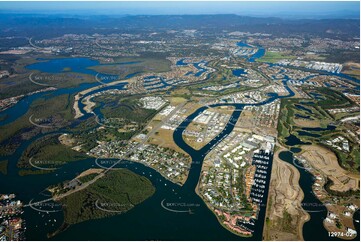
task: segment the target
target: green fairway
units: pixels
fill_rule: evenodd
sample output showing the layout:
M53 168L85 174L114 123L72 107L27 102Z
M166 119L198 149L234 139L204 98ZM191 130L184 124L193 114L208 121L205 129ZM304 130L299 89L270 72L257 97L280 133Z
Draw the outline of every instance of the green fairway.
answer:
M265 55L261 58L256 61L261 62L275 63L283 59L293 59L297 58L295 56L291 56L283 55L282 53L278 52L273 52L267 51Z

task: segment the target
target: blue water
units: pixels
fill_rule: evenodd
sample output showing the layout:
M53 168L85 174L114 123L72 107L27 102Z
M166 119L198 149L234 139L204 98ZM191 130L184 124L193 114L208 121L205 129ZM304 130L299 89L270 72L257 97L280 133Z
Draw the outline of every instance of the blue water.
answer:
M65 72L64 69L67 68L71 68L70 72L75 72L85 74L95 75L98 73L95 71L87 68L94 66L100 65L99 61L90 59L88 58L62 58L60 59L48 59L50 60L42 59L43 61L28 65L28 66L25 67L30 70L35 70L40 71L46 73L56 73L56 74L60 73Z
M206 62L204 61L200 61L202 62L195 63L193 64L195 68L196 67L198 70L198 72L193 75L197 77L201 76L205 71L206 73L206 69L203 68L198 65L202 63L206 64Z
M297 131L297 132L300 136L304 136L317 137L321 137L321 135L319 134L312 133L304 131Z
M299 118L308 119L312 120L311 116L307 115L305 115L295 114L295 117Z
M298 153L302 151L302 149L297 147L293 147L289 150L294 153Z
M303 101L299 103L301 103L302 104L309 105L313 105L316 103L309 101L305 101L307 102Z
M49 99L49 98L64 94L73 94L81 91L85 89L99 85L99 83L85 84L87 83L83 84L82 84L77 87L70 88L66 89L58 89L54 91L51 91L39 93L34 94L30 96L26 96L26 97L22 99L13 106L1 112L2 115L7 115L6 119L2 121L0 121L0 125L5 125L10 123L14 121L24 115L28 110L30 106L33 102L39 98L42 98Z
M289 146L300 145L308 145L312 143L308 142L305 142L301 141L298 137L292 134L287 137L286 138L287 141L284 143Z
M42 72L55 74L64 73L64 68L71 68L71 72L75 72L85 74L96 76L101 83L97 82L91 83L83 83L76 87L59 89L52 91L37 93L30 96L27 96L22 99L13 106L1 112L0 113L2 115L6 115L6 120L0 120L0 125L6 125L16 120L26 113L33 101L39 98L43 98L47 99L53 97L64 94L74 94L86 89L100 85L102 83L108 83L117 80L118 76L112 75L102 74L87 68L98 65L114 65L112 64L100 64L97 60L93 60L88 58L63 58L59 59L39 59L42 61L26 66L27 69L40 71ZM101 91L112 89L124 89L124 86L128 83L124 82L112 87L106 87L101 89ZM126 62L116 63L116 65L128 65L139 63L139 61L135 61L133 62ZM139 72L129 74L124 78L127 79L139 74ZM87 94L88 95L93 94L94 92Z
M168 84L162 76L146 76L148 77L144 77L144 88L148 90L162 89L163 88L168 87L173 85L169 84ZM157 80L152 80L152 79L156 79Z
M239 77L240 76L248 73L244 70L246 69L234 69L233 71L232 69L232 74Z
M309 92L310 95L317 100L321 100L324 99L322 94L317 93L313 92Z
M237 46L241 47L254 48L258 48L257 52L251 56L246 60L249 62L255 62L257 58L258 59L264 56L266 51L265 50L263 47L258 46L254 47L247 44L243 42L239 42L238 41Z
M310 128L306 127L302 128L302 130L309 131L329 131L337 129L335 128L337 127L333 125L329 125L325 128L318 127L316 128Z
M347 79L359 84L360 83L360 79L355 78L345 74L341 73L333 73L333 75ZM329 72L325 72L323 73L327 73Z
M194 76L198 77L202 75L202 74L207 70L203 68L198 65L202 63L204 64L208 63L206 61L202 61L194 63L187 63L183 62L187 59L183 58L185 59L181 59L176 62L176 65L179 66L185 66L191 64L198 69L198 72L194 73L193 72L189 72L185 74L186 76L189 75L193 74Z
M327 216L327 210L325 206L321 203L313 193L312 188L314 181L314 176L306 170L302 168L302 164L296 159L294 161L293 153L288 151L284 151L279 153L279 158L288 163L296 167L300 174L300 178L299 183L302 190L303 190L304 196L303 200L301 204L303 209L305 209L311 217L309 221L304 224L303 229L303 236L305 240L320 241L331 241L329 240L338 241L342 240L335 237L330 237L326 229L324 228L323 223L324 218ZM359 211L354 214L354 221L357 232L357 237L353 240L358 241L360 240L360 230L359 223L356 223L355 220L360 220L360 215Z
M284 86L289 92L289 94L285 96L280 96L275 93L268 93L269 99L255 104L240 104L229 103L215 104L199 108L193 113L186 118L175 130L173 134L173 138L178 147L179 147L189 154L193 160L188 178L186 182L183 186L184 189L190 190L194 190L198 183L201 171L203 161L207 154L218 144L223 140L232 132L234 128L234 124L228 122L225 127L219 135L212 140L199 150L194 149L185 142L182 135L183 131L188 127L192 120L205 110L209 108L224 106L231 106L235 107L235 111L231 114L230 120L238 120L241 114L243 109L246 105L255 106L259 106L264 105L270 103L279 98L284 98L294 96L294 92L289 88L286 81L283 81ZM252 228L255 232L252 239L260 240L262 234L264 223L265 215L266 201L264 201L265 204L262 204L258 219L254 228ZM267 188L265 194L269 193L268 192L268 185ZM271 165L269 168L271 169Z
M246 43L242 42L238 42L237 45L237 46L241 47L245 47L252 48L251 46Z
M258 51L247 60L250 62L255 62L256 60L257 59L258 59L264 56L265 54L265 49L261 47L258 47Z
M158 173L152 169L139 164L119 165L133 171L140 175L144 175L150 179L156 188L156 194L127 213L106 219L90 221L72 226L66 231L55 237L56 240L105 240L233 240L242 240L244 239L229 232L220 225L215 216L207 207L199 196L195 194L194 190L198 182L203 161L208 152L231 133L234 127L232 123L227 123L226 127L220 134L201 149L196 150L186 144L182 137L182 132L198 114L208 107L201 107L188 117L174 132L173 137L177 145L191 156L193 160L187 181L182 187L167 181ZM0 174L0 181L1 193L17 192L19 199L26 202L35 197L40 199L38 194L50 185L58 183L66 179L70 179L82 171L94 166L94 158L70 163L62 167L56 172L59 176L52 174L19 177L17 173L16 163L24 149L36 139L43 137L42 133L31 139L22 143L10 160L8 177ZM35 224L39 227L27 229L27 239L32 240L46 240L46 232L52 232L56 227L51 228L44 226L44 219L35 211L28 208L24 212L29 227ZM77 66L76 61L68 61L66 58L63 64L58 58L56 62L50 61L41 62L50 69L50 73L62 72L64 68L71 67L73 72L78 69L80 73L95 75L93 71L88 69L86 64ZM160 203L164 198L171 202L192 202L200 205L193 214L186 213L182 214L172 213L161 208ZM27 111L33 100L45 96L44 92L27 97L1 115L11 115L6 121L19 117ZM254 236L245 240L261 240L266 206L262 207L256 224ZM76 88L62 89L52 92L46 93L50 97L66 93L72 94L99 84L93 83L91 84L83 84ZM250 106L260 106L271 102L279 98L286 98L294 95L293 91L287 86L287 80L283 80L283 84L290 94L286 96L280 96L271 92L268 99ZM234 104L230 103L211 105L210 107L223 106L233 106L237 109L232 113L231 120L239 118L245 104ZM305 225L311 231L308 224L312 224L313 228L323 228L322 223L316 222L312 216L312 220ZM48 215L58 219L57 227L62 219L62 213ZM84 58L75 59L85 59L84 63L92 65L94 61ZM308 177L304 176L306 180L313 181ZM60 61L59 66L53 64ZM56 132L64 132L67 130L60 130ZM45 68L40 65L39 69Z
M179 146L192 156L193 160L188 179L184 186L180 187L167 181L158 173L151 169L138 164L127 167L141 175L145 173L156 187L157 191L154 196L132 210L125 214L106 219L90 221L73 226L53 239L59 240L80 238L84 240L105 239L141 239L148 240L152 239L169 240L176 239L217 240L243 240L222 227L214 215L205 205L201 198L194 193L200 175L201 163L207 153L233 130L234 125L229 122L219 135L199 151L195 151L191 147L187 147L181 135L183 127L187 127L182 123L174 133L174 139ZM40 199L38 194L50 185L73 177L82 170L94 167L94 159L71 163L60 168L57 172L59 176L53 174L18 177L16 163L25 148L36 139L41 138L44 134L40 134L30 140L23 142L11 158L11 162L8 176L1 175L0 183L2 188L2 192L12 192L19 193L19 198L26 202L33 198ZM52 228L46 227L40 215L30 209L26 209L25 217L28 222L28 227L35 224L39 227L26 230L28 239L45 239L45 231L53 231L56 227ZM200 205L192 215L186 214L182 215L168 212L161 208L160 203L165 198L169 201L192 202ZM265 209L260 212L258 224L256 226L256 232L251 239L261 240ZM233 119L238 119L245 104L224 104L236 106L237 110L232 113ZM281 97L276 94L269 94L269 99L254 105L263 105ZM208 107L203 107L188 117L185 121L189 124L197 114ZM53 219L62 220L62 213L46 216ZM124 229L126 233L115 233L119 227ZM28 186L33 187L24 192L24 188ZM285 97L295 94L286 86L291 94ZM99 228L107 234L99 233ZM169 227L168 221L172 221L172 226ZM66 130L57 130L62 134ZM139 233L139 228L142 228L142 233ZM154 174L151 178L149 174ZM135 226L133 221L137 221ZM153 223L155 218L157 222ZM79 231L88 231L83 233Z
M294 106L299 109L301 109L307 112L308 113L313 114L312 110L303 106L304 105L295 104Z
M101 65L128 65L140 63L140 61L125 62L105 64L101 64L99 61L87 58L61 58L59 59L38 59L42 61L36 63L25 66L30 70L35 70L46 73L53 73L55 74L67 72L73 72L92 75L96 75L98 72L88 68ZM64 68L70 68L70 71L65 71Z
M185 66L189 64L184 62L185 60L186 59L181 59L177 61L176 64L178 66Z

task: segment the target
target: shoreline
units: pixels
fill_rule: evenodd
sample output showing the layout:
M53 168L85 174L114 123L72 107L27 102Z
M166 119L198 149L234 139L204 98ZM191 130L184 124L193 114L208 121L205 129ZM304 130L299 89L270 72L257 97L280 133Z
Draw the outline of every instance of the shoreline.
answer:
M351 223L351 226L346 226L343 224L342 228L334 228L333 223L327 223L325 218L322 223L326 231L331 233L336 232L335 229L339 232L345 234L343 235L337 233L335 237L345 240L353 240L358 235L351 236L345 235L348 233L344 229L344 227L351 227L352 229L356 229L355 223L353 219L354 213L357 211L353 211L348 219L344 220L345 219L340 219L342 222ZM302 153L313 151L318 148L326 152L330 152L335 156L333 151L325 147L318 145L301 145L302 151L300 155L306 158L311 169L309 171L312 176L316 178L319 172L329 180L333 181L332 180L327 173L320 172L320 170L325 171L315 165L307 155L307 159ZM327 206L325 200L327 197L318 197L315 189L315 185L312 186L312 191L314 195L326 208L328 214L335 213L339 218L341 214L337 213L338 209L344 205L340 204L331 204ZM341 169L345 172L345 174L351 178L355 178L355 174L346 170L341 166L339 164L336 155L336 163L339 167ZM328 193L325 189L326 183L322 181L322 188L328 197L332 198L336 198L339 197ZM350 196L348 202L352 201L357 200L357 198L351 198ZM336 191L342 192L344 191L335 190L330 187L330 189ZM358 185L359 181L356 176ZM360 200L358 199L358 205L359 205ZM354 190L351 187L350 190ZM314 149L311 148L314 147Z
M231 229L223 223L225 221L221 221L219 217L215 211L212 208L203 198L200 193L199 188L199 186L202 174L205 170L205 162L207 155L204 159L202 163L202 167L200 173L199 179L198 180L197 185L195 188L195 193L196 193L198 197L200 197L203 202L207 207L213 214L216 218L220 225L228 231L240 237L245 238L249 238L253 237L253 233L250 234L252 235L247 235L235 232L235 231Z
M249 238L253 237L253 233L251 236L244 235L237 233L229 228L230 227L225 226L224 224L219 218L212 208L210 207L208 203L204 201L202 196L200 195L199 190L199 181L195 189L195 193L200 197L203 202L207 207L213 214L216 218L220 225L228 231L240 237L245 238Z
M273 166L271 174L271 179L269 187L269 192L267 200L267 204L265 218L263 230L263 240L276 240L273 238L269 238L269 230L272 230L274 228L268 228L267 223L267 218L271 219L271 218L276 216L272 211L274 212L274 208L276 203L269 207L270 203L272 197L277 197L277 187L281 184L279 183L274 184L280 177L273 177L277 174L277 170L273 170L275 168L281 168L280 165L281 164L289 168L290 174L288 181L290 186L294 188L298 187L298 191L296 196L293 200L297 204L291 203L296 211L298 211L298 216L300 219L297 224L297 233L295 234L290 233L279 230L278 233L283 233L295 235L297 240L304 240L303 235L303 230L304 224L310 220L310 215L302 207L302 202L304 198L304 193L302 189L299 184L300 174L296 167L291 165L279 158L279 154L284 151L288 151L288 149L282 146L277 146L280 148L275 152L273 162ZM267 236L267 238L264 237Z
M119 80L112 82L104 84L100 84L96 86L89 88L77 93L74 98L74 101L73 108L75 112L74 120L75 119L77 119L83 116L85 114L80 110L79 105L79 101L87 94L93 91L95 91L102 88L116 85L122 83L126 81L128 82L128 85L134 81L136 81L136 78L138 77L131 77L133 78Z

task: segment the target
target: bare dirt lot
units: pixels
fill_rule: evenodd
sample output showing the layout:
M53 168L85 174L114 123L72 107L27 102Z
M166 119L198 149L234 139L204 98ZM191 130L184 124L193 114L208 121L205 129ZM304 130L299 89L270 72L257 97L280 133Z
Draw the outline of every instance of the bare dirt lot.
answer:
M343 169L338 163L336 155L331 151L321 146L317 145L307 145L301 147L303 151L302 155L312 167L322 173L330 179L335 183L329 188L335 191L343 192L347 191L351 189L353 190L357 190L359 185L359 178L357 174L354 174Z
M83 177L91 174L95 174L93 173L97 174L101 173L104 169L98 168L92 168L90 169L89 169L83 172L76 177L77 178Z
M306 127L315 128L320 127L320 122L316 120L299 119L293 119L293 120L296 125L297 126L302 127Z
M265 240L303 240L302 231L304 222L309 219L309 215L302 209L301 204L304 194L298 183L300 175L296 168L278 158L279 152L286 150L282 148L275 153L273 163L271 181L269 191L269 197L266 218L266 225L264 231Z

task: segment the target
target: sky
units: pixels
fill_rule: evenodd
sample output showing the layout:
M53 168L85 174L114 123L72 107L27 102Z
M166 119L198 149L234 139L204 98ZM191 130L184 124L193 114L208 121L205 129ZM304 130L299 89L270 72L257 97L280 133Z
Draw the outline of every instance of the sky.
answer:
M172 14L235 14L247 16L293 18L360 18L360 1L311 1L280 1L276 2L265 1L220 2L211 2L203 1L199 2L161 1L153 2L149 1L117 2L112 1L110 2L87 2L81 1L75 2L43 1L39 2L25 1L16 1L12 2L0 2L0 12L16 12L56 14L105 14L122 15L126 14L135 15L148 15L153 14L157 15Z

